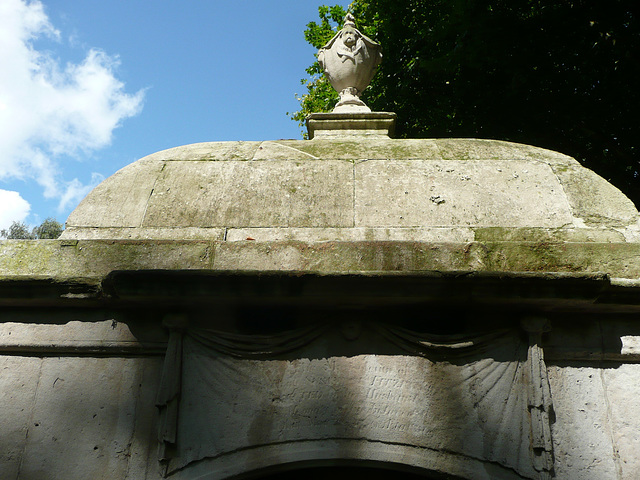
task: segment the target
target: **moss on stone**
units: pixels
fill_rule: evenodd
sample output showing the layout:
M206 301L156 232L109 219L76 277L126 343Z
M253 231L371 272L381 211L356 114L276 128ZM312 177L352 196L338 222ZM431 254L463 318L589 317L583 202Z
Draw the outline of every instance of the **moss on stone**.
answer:
M473 227L475 238L479 242L489 241L536 242L625 242L624 234L612 229L572 228L543 228L523 227L519 228L505 227Z
M115 270L148 270L152 269L185 270L200 269L252 271L311 271L327 273L391 271L407 272L419 271L559 272L606 273L614 277L633 279L640 279L640 244L629 243L492 241L464 243L397 241L339 241L316 243L293 241L258 242L254 241L128 241L89 240L70 245L64 241L45 240L41 241L0 241L0 277L24 277L35 276L64 279L79 277L100 278Z

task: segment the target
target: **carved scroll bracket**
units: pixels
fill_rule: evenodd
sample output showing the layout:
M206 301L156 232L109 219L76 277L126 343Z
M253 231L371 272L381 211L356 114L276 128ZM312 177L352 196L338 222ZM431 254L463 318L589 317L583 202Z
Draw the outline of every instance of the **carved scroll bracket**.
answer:
M552 400L542 345L542 334L551 330L550 323L545 317L526 317L521 320L521 326L528 335L528 346L527 365L525 374L528 381L528 406L531 429L531 446L533 466L540 475L540 480L546 480L551 478L553 474L554 456L551 429L551 424L553 420L553 407Z

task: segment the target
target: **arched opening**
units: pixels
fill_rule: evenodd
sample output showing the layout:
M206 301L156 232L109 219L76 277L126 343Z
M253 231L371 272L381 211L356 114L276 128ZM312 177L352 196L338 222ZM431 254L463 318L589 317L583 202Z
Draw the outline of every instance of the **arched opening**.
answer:
M255 473L248 478L256 480L351 480L362 478L369 480L387 480L391 478L395 480L465 480L460 477L415 469L409 469L405 466L400 466L389 464L382 464L375 466L369 465L338 465L308 466L304 465L297 468L289 466L282 466L282 468L271 468L260 473Z

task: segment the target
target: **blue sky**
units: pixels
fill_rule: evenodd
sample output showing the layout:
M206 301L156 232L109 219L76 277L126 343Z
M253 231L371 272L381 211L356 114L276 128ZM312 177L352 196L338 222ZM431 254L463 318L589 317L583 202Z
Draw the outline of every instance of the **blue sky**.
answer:
M25 221L33 226L50 216L63 221L92 187L126 165L150 153L180 145L206 141L300 138L300 128L285 114L299 107L294 95L304 93L299 80L305 76L304 69L314 61L315 49L306 43L302 34L308 21L317 20L317 7L324 3L348 5L349 1L276 0L153 0L0 0L0 145L0 228L5 228L14 220Z

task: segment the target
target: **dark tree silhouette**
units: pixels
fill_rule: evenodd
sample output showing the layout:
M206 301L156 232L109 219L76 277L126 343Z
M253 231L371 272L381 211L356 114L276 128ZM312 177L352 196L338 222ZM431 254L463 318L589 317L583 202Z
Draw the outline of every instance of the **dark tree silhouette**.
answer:
M472 137L501 139L530 144L559 151L572 156L610 181L640 206L640 160L639 156L640 122L635 118L640 108L640 93L636 85L640 76L640 20L632 2L620 0L606 2L533 0L470 1L464 0L355 0L350 7L361 31L383 44L384 57L380 71L362 98L375 111L395 111L398 115L396 134L400 137ZM318 65L308 68L307 95L301 97L301 110L291 116L300 122L310 111L329 111L333 105L333 94L321 79ZM335 33L330 27L341 22L339 7L320 7L320 23L310 22L305 33L307 41L318 48Z

